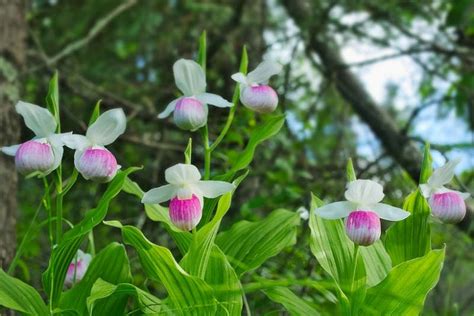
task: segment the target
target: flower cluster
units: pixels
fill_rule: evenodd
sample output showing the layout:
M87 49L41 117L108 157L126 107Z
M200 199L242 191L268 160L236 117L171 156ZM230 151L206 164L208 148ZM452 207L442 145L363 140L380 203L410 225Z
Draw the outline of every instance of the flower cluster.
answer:
M45 108L21 101L16 104L16 110L23 118L27 127L33 131L36 136L31 140L21 144L1 148L2 152L15 157L15 164L18 171L25 175L37 174L44 177L58 168L61 163L64 145L75 150L75 167L82 174L84 178L99 182L108 182L113 178L120 167L113 154L103 146L110 144L124 132L126 127L126 118L122 109L113 109L104 113L89 127L85 136L72 134L72 132L56 134L57 123L53 115Z

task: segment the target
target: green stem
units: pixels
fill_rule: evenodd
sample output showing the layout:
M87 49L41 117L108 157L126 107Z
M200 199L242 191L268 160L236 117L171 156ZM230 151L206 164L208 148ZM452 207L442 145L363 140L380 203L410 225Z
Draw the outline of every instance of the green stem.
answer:
M61 240L62 234L62 229L63 207L63 198L62 169L60 165L57 170L57 178L56 189L57 193L56 200L56 213L57 217L56 224L56 244L59 244Z
M219 145L226 135L231 126L235 114L236 108L236 103L234 103L234 106L230 109L228 117L225 125L223 129L219 135L210 147L210 150L211 152L215 150L218 145Z
M94 257L96 253L95 248L95 243L94 239L93 230L91 230L88 235L89 241L89 250L92 257Z
M204 168L205 166L204 180L208 180L210 179L211 155L211 150L209 146L209 141L208 128L207 123L201 130L203 139L204 147Z
M51 251L52 251L54 243L53 234L53 228L52 217L51 198L49 194L50 189L46 177L43 177L43 181L45 189L45 192L48 192L48 193L43 201L43 204L46 210L47 210L49 222L48 223L48 234L50 243Z
M354 251L353 264L352 279L351 290L353 293L354 289L354 284L356 275L357 265L358 259L359 245L355 244L354 247Z

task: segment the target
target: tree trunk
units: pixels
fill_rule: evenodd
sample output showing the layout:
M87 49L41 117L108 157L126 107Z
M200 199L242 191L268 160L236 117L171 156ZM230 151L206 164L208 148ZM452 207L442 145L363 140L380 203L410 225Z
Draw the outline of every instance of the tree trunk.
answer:
M14 104L18 101L20 88L18 74L25 64L26 42L25 4L23 0L0 0L0 130L0 146L6 146L19 143L20 129L18 119L14 109ZM15 229L17 206L16 196L17 188L17 178L13 158L0 153L0 250L0 267L6 269L14 255L16 242Z

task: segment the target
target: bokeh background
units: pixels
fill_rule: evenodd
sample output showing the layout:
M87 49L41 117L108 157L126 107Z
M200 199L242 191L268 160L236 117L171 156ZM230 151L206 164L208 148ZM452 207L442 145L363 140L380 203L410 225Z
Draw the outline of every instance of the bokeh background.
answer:
M286 124L279 134L259 147L248 178L240 188L224 225L228 227L237 220L262 218L276 208L296 209L308 206L310 191L328 201L341 200L345 184L345 165L349 157L353 158L358 177L375 179L385 185L386 200L400 207L406 195L417 186L413 180L417 175L424 142L430 142L435 166L441 166L447 158L462 157L452 188L474 192L474 5L468 0L407 1L259 0L196 1L186 0L110 0L94 1L26 0L27 40L26 60L20 75L22 100L44 106L48 83L55 69L59 71L63 129L83 133L96 101L102 99L103 109L123 107L129 119L126 133L111 148L122 166L144 166L133 177L145 190L163 184L163 173L167 167L183 160L183 152L189 137L193 137L195 151L192 162L202 167L202 149L200 135L178 130L170 120L158 120L157 115L177 94L172 74L172 64L179 58L196 58L199 35L206 29L208 37L208 90L230 99L234 88L230 75L237 71L243 44L248 48L250 70L265 58L276 60L284 66L283 72L271 80L280 97L279 113L286 113ZM447 256L440 283L430 296L425 309L425 315L472 315L474 311L474 234L471 215L458 225L433 224L433 241L439 247L447 243ZM249 277L325 278L308 248L308 225L302 225L297 244L271 260ZM214 156L212 167L215 172L223 171L248 141L249 130L259 127L262 118L239 105L231 131ZM112 204L108 217L141 227L150 239L174 249L174 245L160 225L147 220L141 204L133 197L122 195ZM17 275L34 284L40 284L40 276L49 261L47 229L40 229L30 242ZM81 179L65 201L66 216L76 223L88 209L94 207L104 187ZM41 181L20 179L17 236L20 240L41 197ZM257 292L247 297L254 314L282 313L279 307ZM227 109L211 108L209 119L211 140L215 138L226 119ZM120 237L113 230L102 226L94 232L98 248ZM299 295L325 305L326 299L301 286ZM130 252L135 269L135 282L142 286L144 281L134 253ZM66 173L72 171L72 152L66 152ZM22 127L22 140L30 137L29 131ZM472 199L467 202L472 211Z

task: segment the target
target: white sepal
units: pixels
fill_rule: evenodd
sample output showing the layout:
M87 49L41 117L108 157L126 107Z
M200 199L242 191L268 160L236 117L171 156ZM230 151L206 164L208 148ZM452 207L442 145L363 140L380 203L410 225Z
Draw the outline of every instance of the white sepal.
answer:
M179 98L174 100L168 104L164 111L161 112L158 116L158 118L162 119L168 117L175 109L177 104L181 98Z
M206 86L206 81L205 74L203 70L199 64L192 60L184 59L180 59L174 63L173 67L173 71L176 85L181 91L186 96L191 96L199 94L205 92Z
M165 178L167 182L171 184L180 186L199 181L201 179L201 175L198 169L193 165L189 164L185 164L179 163L165 170Z
M460 161L460 159L455 159L457 160L452 160L447 162L446 164L439 168L435 170L431 176L428 180L428 185L434 188L437 188L442 186L450 182L454 176L454 170L457 165Z
M120 107L115 109L109 110L100 115L97 119L88 129L86 133L86 137L90 139L93 144L101 145L105 146L110 144L116 140L119 136L123 134L126 128L126 117L124 111Z
M45 108L29 103L20 101L15 106L16 110L23 118L26 126L35 133L36 136L41 137L46 137L55 132L57 124L53 115Z
M84 149L93 145L89 139L85 136L76 134L72 134L70 135L66 135L61 138L61 140L65 146L69 147L68 148L80 151L84 150Z
M269 79L272 76L277 74L281 72L282 68L283 67L279 64L275 62L271 61L263 61L257 66L255 70L251 71L247 76L247 80L250 84L254 84L266 83Z
M226 193L231 191L235 189L235 185L232 184L227 182L221 181L199 181L193 185L194 188L205 197L210 198L215 198Z
M222 97L218 95L210 93L202 93L195 96L199 101L205 104L210 104L221 108L232 107L233 105L234 104L226 100Z
M58 146L51 145L51 148L53 153L54 161L53 166L44 174L48 174L53 171L57 169L61 163L64 151L64 149L62 145Z
M21 145L22 144L18 144L10 146L2 147L0 149L4 154L11 156L15 156L18 149Z
M345 198L349 201L353 202L360 205L368 205L377 203L381 201L384 197L383 188L381 185L371 180L355 180L347 183L347 189L345 193Z
M344 218L348 216L352 211L356 209L355 203L344 201L339 202L331 203L315 209L315 213L319 216L326 219L331 219L331 220L335 219Z
M176 196L176 188L174 185L168 184L163 186L156 188L150 190L144 194L142 199L141 202L145 204L159 204L169 200L175 196Z
M247 77L242 73L240 72L233 74L231 77L233 80L239 83L244 85L248 85Z
M63 140L67 137L71 136L72 134L72 132L68 132L66 133L56 134L52 134L47 137L47 141L53 146L62 146L64 145L64 141Z
M374 205L371 205L371 209L367 211L372 211L376 213L380 218L391 221L399 221L404 219L411 215L412 214L408 212L399 208L395 207L382 203L378 203Z

